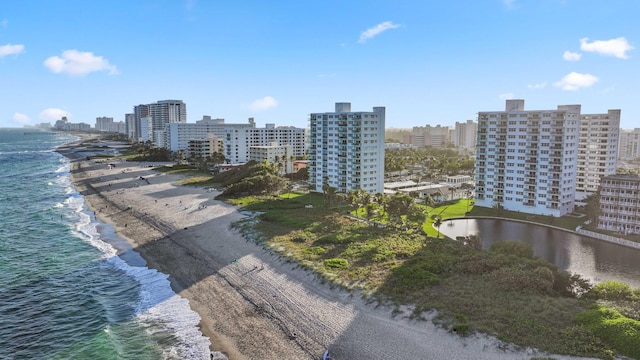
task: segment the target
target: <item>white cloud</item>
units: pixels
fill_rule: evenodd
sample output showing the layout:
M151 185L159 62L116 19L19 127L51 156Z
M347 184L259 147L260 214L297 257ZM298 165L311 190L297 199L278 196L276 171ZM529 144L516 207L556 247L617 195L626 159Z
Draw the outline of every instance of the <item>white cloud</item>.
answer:
M97 56L90 52L82 52L75 50L67 50L62 53L62 57L54 56L50 57L44 61L44 65L50 70L55 73L65 73L71 75L85 75L91 72L100 71L107 71L111 74L117 74L118 72L115 66L110 64L109 61L101 56Z
M373 38L378 35L385 31L392 29L399 28L401 25L395 24L390 21L386 21L379 24L374 27L370 28L363 32L362 32L358 41L360 44L365 43L369 39Z
M567 61L579 61L581 58L582 54L569 51L565 51L563 54L563 59Z
M516 0L502 0L503 4L508 8L510 9L514 7L515 5Z
M499 98L503 100L513 99L514 98L514 94L512 93L504 93L499 95Z
M596 40L590 43L588 42L589 38L584 38L580 40L581 46L580 45L581 50L589 52L594 52L598 53L602 55L614 56L618 58L624 59L628 59L627 51L634 49L623 36L618 38L609 40Z
M564 90L573 91L577 90L584 87L589 87L596 83L599 79L597 77L590 74L586 74L571 72L563 77L560 81L554 83L554 86L559 87Z
M542 89L546 87L547 85L547 83L545 82L541 82L543 83L531 84L530 84L526 86L530 89Z
M24 52L24 45L14 45L9 44L1 46L0 47L0 58L1 58L8 55L20 54L20 53Z
M71 115L70 113L64 110L56 108L50 108L43 110L39 115L39 119L47 121L52 121L59 120L63 117L65 116L69 118Z
M269 109L277 106L278 102L273 97L269 96L265 96L264 98L255 100L250 104L249 108L254 111L260 111Z
M17 123L24 124L26 124L30 122L30 118L27 115L20 113L15 112L13 116L13 121Z
M8 25L8 21L7 19L3 19L0 23L0 25L4 28L6 28Z

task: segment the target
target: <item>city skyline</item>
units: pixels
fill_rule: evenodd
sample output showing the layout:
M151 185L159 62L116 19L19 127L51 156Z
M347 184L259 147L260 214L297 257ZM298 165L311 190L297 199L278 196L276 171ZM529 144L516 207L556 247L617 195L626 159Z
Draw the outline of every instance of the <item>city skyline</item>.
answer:
M192 124L206 114L230 123L243 123L252 116L260 127L267 123L308 128L308 115L330 109L335 102L351 102L354 111L364 111L380 105L387 109L387 129L441 124L447 126L468 120L477 121L477 112L501 110L505 99L525 99L527 109L546 109L561 104L581 104L583 113L604 113L611 109L621 109L621 128L636 128L640 107L634 98L639 89L636 37L640 26L635 19L640 3L556 0L496 0L431 3L414 1L398 2L372 1L366 3L329 1L317 3L283 1L273 4L256 1L223 3L189 0L185 1L91 2L72 0L4 3L0 18L0 70L3 82L0 92L5 104L0 112L0 128L51 123L65 115L70 122L94 124L97 117L112 117L118 122L137 105L168 99L182 99L189 108L187 121Z

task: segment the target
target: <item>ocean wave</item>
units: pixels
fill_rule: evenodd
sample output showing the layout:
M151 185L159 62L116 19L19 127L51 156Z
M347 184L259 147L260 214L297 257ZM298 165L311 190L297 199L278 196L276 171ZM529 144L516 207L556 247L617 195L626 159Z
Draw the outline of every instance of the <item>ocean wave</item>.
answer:
M75 193L65 200L65 204L76 213L77 217L76 229L86 241L102 253L102 259L115 268L120 270L137 281L140 285L139 301L135 306L134 320L144 324L162 324L163 328L171 332L178 342L165 349L166 358L173 359L210 359L210 342L208 338L203 336L199 328L200 316L191 309L187 300L180 297L171 289L168 275L146 267L134 266L129 265L117 255L117 249L103 240L98 230L99 226L108 226L96 220L92 213L86 210L83 197L77 193ZM215 354L216 358L224 359L224 354Z

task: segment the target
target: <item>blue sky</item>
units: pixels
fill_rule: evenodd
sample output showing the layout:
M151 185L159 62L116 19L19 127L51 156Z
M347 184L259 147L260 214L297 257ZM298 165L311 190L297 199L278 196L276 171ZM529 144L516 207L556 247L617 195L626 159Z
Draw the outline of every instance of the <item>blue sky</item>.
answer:
M351 102L353 111L370 111L375 106L387 106L387 127L404 128L428 125L452 125L457 121L476 120L477 111L503 110L505 98L525 99L526 110L555 109L558 104L582 104L582 113L606 113L608 109L622 109L622 128L640 127L640 20L640 0L578 0L350 1L328 0L319 1L109 0L31 0L27 1L1 1L0 20L0 128L54 121L66 114L72 122L95 124L95 117L108 116L119 122L135 105L169 99L181 99L187 103L188 122L194 122L206 114L230 123L243 123L253 116L260 127L267 123L306 127L308 113L333 111L335 102Z

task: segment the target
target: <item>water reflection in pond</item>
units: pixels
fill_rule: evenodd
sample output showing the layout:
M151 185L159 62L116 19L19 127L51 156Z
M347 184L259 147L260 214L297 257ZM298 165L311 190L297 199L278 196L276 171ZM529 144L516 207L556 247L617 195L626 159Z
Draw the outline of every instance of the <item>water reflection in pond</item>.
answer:
M489 249L493 242L509 240L526 242L532 245L536 255L541 257L557 265L559 269L579 274L593 282L599 282L607 280L617 280L625 282L635 288L640 287L640 250L598 240L542 226L504 220L484 219L460 219L446 221L441 224L440 231L447 236L454 239L458 236L466 236L472 234L479 234L483 240L483 249Z

